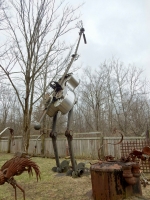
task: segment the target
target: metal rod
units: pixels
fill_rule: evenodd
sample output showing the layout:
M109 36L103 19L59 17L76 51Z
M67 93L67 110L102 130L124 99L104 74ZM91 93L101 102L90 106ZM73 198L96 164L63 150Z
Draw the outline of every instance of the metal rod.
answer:
M78 50L81 38L81 37L83 33L83 29L80 29L79 37L78 41L74 54L74 56L72 56L71 60L66 69L60 81L59 82L59 83L61 86L63 82L65 78L65 77L69 70L74 60Z
M74 54L73 54L70 62L65 70L64 74L63 75L59 81L59 85L62 86L65 79L65 77L69 71L70 68L72 64L76 57L80 42L82 35L83 33L84 35L84 31L85 31L83 27L80 29L78 42L75 50ZM34 126L35 130L39 130L41 127L41 125L40 124L47 113L48 110L53 102L53 98L57 92L56 91L52 91L49 98L46 103L46 106L42 115L39 121L40 122L37 122ZM84 38L84 42L86 43L85 35L83 36Z
M43 133L38 136L35 143L35 154L36 154L37 142L40 137L44 134L44 130Z
M10 127L6 127L1 133L0 131L0 136L8 129L10 129Z
M58 154L58 150L56 141L57 137L56 128L57 116L57 112L56 114L53 118L52 127L52 132L51 130L50 136L52 139L52 141L54 152L56 162L56 166L60 168L60 163Z
M73 148L72 141L72 136L70 134L70 127L72 122L73 114L73 108L69 111L68 115L67 130L65 135L66 135L68 143L69 151L72 165L73 171L76 171L76 164L74 156Z

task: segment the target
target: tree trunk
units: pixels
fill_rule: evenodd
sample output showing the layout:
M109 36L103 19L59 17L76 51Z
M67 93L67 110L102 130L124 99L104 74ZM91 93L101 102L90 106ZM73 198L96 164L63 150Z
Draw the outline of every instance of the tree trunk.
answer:
M45 154L45 143L46 129L46 115L43 120L43 134L41 133L42 134L41 137L41 156L43 156L44 158Z
M23 127L23 143L24 149L23 149L27 154L28 152L29 145L30 133L30 126L31 122L30 117L31 119L30 113L29 115L28 111L26 111L24 112Z

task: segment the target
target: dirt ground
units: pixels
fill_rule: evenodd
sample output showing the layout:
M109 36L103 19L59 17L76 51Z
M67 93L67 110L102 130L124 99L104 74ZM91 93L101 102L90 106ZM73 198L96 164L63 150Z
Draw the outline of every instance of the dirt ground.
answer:
M81 177L77 178L73 178L69 176L67 176L63 173L55 173L51 170L55 165L55 161L54 159L33 157L32 160L36 162L40 167L41 174L41 178L42 179L37 182L34 174L33 177L29 177L27 173L26 172L19 176L15 177L15 180L16 178L18 184L25 190L26 200L93 200L92 196L92 192L91 177L90 172L88 171ZM15 200L15 192L12 186L7 183L3 184L5 185L0 185L0 200ZM150 200L150 185L147 185L145 189L142 185L142 187L143 197L131 197L126 200ZM13 157L13 155L11 154L4 154L0 153L0 166L2 166L6 160L7 160ZM21 191L17 188L17 194L18 200L23 200L23 196ZM82 162L86 162L86 167L90 167L89 160L77 160L77 163Z

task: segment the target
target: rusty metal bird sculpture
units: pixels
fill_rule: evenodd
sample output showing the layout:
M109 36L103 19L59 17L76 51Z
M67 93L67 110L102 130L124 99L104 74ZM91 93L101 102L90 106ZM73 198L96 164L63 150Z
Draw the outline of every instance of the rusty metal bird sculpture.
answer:
M38 182L38 178L40 178L40 173L39 166L34 162L29 157L24 154L21 153L16 155L13 158L5 162L3 166L1 167L0 172L0 185L2 185L6 182L12 185L15 190L15 200L17 200L17 196L16 189L17 187L22 191L24 200L25 200L25 192L23 188L21 188L21 186L17 184L16 179L15 181L14 176L16 176L20 175L24 172L27 171L29 175L33 175L33 171L32 170L34 169L36 176Z

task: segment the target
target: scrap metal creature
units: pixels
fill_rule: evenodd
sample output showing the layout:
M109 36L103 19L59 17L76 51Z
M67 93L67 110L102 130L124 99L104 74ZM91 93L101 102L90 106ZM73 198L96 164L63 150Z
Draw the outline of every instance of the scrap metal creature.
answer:
M142 150L133 149L129 155L125 157L121 157L121 161L126 162L139 162L140 165L141 163L141 161L148 161L150 167L150 147L148 146L146 146L142 148ZM150 185L150 179L146 177L146 176L143 171L140 172L141 176L141 185L142 183L145 188L147 186L145 185Z
M14 176L16 176L20 175L24 172L27 171L29 175L33 175L33 173L32 169L34 169L36 176L38 182L38 178L40 178L40 173L39 166L26 155L22 153L17 153L16 156L9 160L5 162L3 166L1 167L0 172L0 185L2 185L6 182L12 185L15 190L15 200L17 200L17 195L16 188L18 188L22 191L24 200L25 200L25 192L23 188L18 184L14 178Z
M48 99L42 116L41 117L38 123L35 124L34 128L38 131L41 127L40 123L41 123L46 114L50 117L53 117L52 127L52 131L50 133L50 137L52 138L52 142L55 156L56 163L56 167L53 168L53 170L60 173L65 171L70 168L69 167L69 162L65 160L61 163L60 164L58 153L57 142L57 134L56 129L57 115L59 111L63 114L63 115L68 113L67 129L65 133L65 135L67 138L70 156L72 166L72 170L68 173L68 176L70 172L73 177L81 176L79 174L83 173L84 165L84 163L79 163L77 166L74 156L72 144L72 140L73 138L70 131L73 114L73 109L74 105L76 102L76 96L74 91L77 86L79 85L79 81L77 79L72 73L68 73L70 68L73 63L78 57L77 53L82 35L83 35L84 42L85 44L87 43L84 32L85 30L83 27L83 25L81 21L78 25L80 29L79 36L79 37L75 51L71 58L71 60L66 69L63 75L58 81L59 82L55 81L50 82L50 86L53 90Z
M121 157L121 160L127 162L131 161L135 162L137 158L141 160L139 161L144 161L148 160L150 163L150 148L149 146L145 146L141 151L136 149L133 149L131 153L126 157Z

